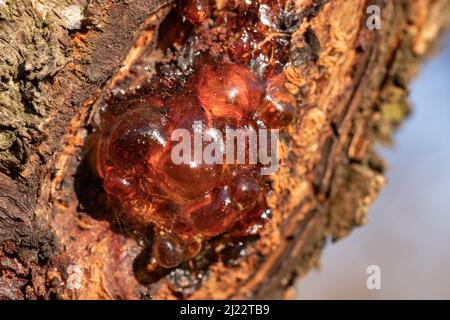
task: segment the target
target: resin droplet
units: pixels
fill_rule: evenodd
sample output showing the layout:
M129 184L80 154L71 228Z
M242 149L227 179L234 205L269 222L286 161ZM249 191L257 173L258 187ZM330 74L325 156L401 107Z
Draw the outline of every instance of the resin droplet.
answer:
M228 185L219 189L215 194L210 205L202 207L192 213L192 219L198 231L203 235L209 237L215 236L221 234L233 225L237 220L239 213L230 197Z
M231 190L232 198L239 206L241 210L250 209L256 202L260 194L261 190L255 178L250 176L238 176L232 181L231 186Z
M249 54L257 48L258 41L261 41L261 36L252 28L247 27L242 30L236 34L234 42L231 44L230 48L231 52L237 59L245 61L244 56Z
M282 128L288 126L294 118L296 107L296 98L284 87L284 83L286 80L282 74L273 78L271 83L269 83L266 89L266 94L260 106L262 121L271 128L276 129Z
M185 256L186 244L183 239L173 236L169 234L163 234L161 235L156 235L154 239L153 248L153 253L156 260L159 265L166 268L170 268L175 267L181 263L185 260Z
M104 179L104 185L105 191L109 194L114 196L118 198L125 199L131 197L136 191L134 179L132 177L128 177L116 169L111 167L106 170L106 173Z
M114 163L119 168L125 169L137 164L145 164L145 159L150 158L151 154L161 151L166 144L168 140L164 123L163 117L157 109L151 108L136 108L128 111L119 118L111 133L108 148L108 159Z
M292 104L279 101L271 99L273 100L264 100L261 107L262 111L262 118L263 122L269 126L270 128L275 129L283 128L289 125L292 121L295 113L295 109Z
M208 113L215 117L226 117L240 119L246 115L257 109L261 96L262 91L256 79L250 71L244 66L232 64L224 64L222 65L208 65L202 68L199 73L198 94L199 99L202 105Z
M210 9L209 5L208 0L186 0L185 5L183 9L183 13L186 18L193 24L198 26L204 23L210 16Z
M193 200L196 199L203 199L208 192L216 185L221 175L223 167L218 164L213 164L209 165L204 163L198 163L193 161L188 164L184 163L179 164L175 164L172 155L172 149L169 149L160 160L160 170L166 179L168 186L182 197Z
M176 267L183 262L196 256L202 248L203 241L224 233L240 232L244 234L253 234L266 223L261 217L265 209L263 193L264 178L255 172L261 168L256 159L249 157L258 153L257 139L252 147L249 139L234 148L234 161L242 156L244 163L226 163L225 128L239 129L250 134L257 129L254 117L261 112L264 89L261 84L246 66L238 64L208 63L195 72L184 85L180 85L175 92L167 91L160 94L130 97L131 101L115 101L121 106L110 106L116 113L108 113L110 117L104 117L97 144L97 169L104 181L104 188L123 219L135 233L144 236L150 224L157 230L153 242L153 255L159 266L166 268ZM272 84L265 96L266 100L277 97L277 102L284 101L278 86ZM260 116L268 117L271 113L267 111Z

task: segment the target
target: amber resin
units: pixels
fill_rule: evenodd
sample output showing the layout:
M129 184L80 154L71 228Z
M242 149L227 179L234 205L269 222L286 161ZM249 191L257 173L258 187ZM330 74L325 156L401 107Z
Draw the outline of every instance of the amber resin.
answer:
M268 50L277 51L278 41L269 43L270 47L258 45L264 31L279 16L277 11L269 12L265 3L263 9L252 0L228 9L238 13L244 10L242 18L233 25L242 31L229 36L232 45L227 49L233 62L212 55L200 56L193 67L194 71L182 82L169 86L164 86L120 99L110 98L102 111L97 150L97 170L103 181L104 188L122 219L134 230L145 230L148 225L154 226L153 245L153 256L160 267L171 268L197 255L201 250L202 242L225 233L241 237L256 234L270 217L265 203L266 177L260 175L260 164L247 164L225 163L210 164L193 162L188 164L175 164L171 156L175 143L170 138L174 130L184 127L194 136L194 122L202 121L201 133L212 127L223 131L227 128L268 128L279 129L288 125L293 119L296 103L295 99L284 87L284 78L278 67L280 60L267 60L266 66L258 65L258 57ZM188 20L196 27L207 21L211 13L207 0L186 1L183 12ZM220 11L216 19L220 20Z

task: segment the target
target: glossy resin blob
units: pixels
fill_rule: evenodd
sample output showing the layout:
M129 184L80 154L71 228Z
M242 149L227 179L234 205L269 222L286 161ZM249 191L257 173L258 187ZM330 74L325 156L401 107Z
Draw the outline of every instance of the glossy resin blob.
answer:
M295 113L296 101L283 85L285 79L281 72L276 72L276 61L262 73L250 67L259 55L257 42L270 17L267 8L243 3L247 10L243 22L242 32L233 37L229 49L231 57L237 57L234 62L220 60L215 57L203 56L183 83L173 87L166 87L116 101L112 99L102 111L97 146L96 166L111 204L124 221L134 230L143 230L150 225L155 229L152 243L153 255L158 265L165 268L171 268L196 256L200 251L205 240L227 233L241 237L256 234L269 218L265 201L266 176L261 175L261 163L231 163L220 153L214 155L222 160L211 163L195 156L195 142L201 143L204 151L212 143L219 148L225 148L220 133L225 136L227 129L259 130L282 129L292 121ZM193 26L200 26L208 20L211 10L205 1L189 1L182 11ZM248 159L255 150L246 144L244 148L235 150L236 157L240 151ZM186 148L178 150L181 138L190 140L192 144L186 154ZM174 159L174 153L192 160L181 163ZM185 136L176 135L182 128ZM209 138L196 141L196 136Z

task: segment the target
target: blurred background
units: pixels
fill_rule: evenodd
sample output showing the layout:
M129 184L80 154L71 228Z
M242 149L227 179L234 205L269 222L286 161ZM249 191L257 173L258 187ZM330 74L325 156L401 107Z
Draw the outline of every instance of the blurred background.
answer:
M369 223L353 231L349 236L334 244L328 244L323 252L320 269L311 272L296 285L297 297L304 299L450 299L450 41L450 34L441 38L441 49L437 55L431 57L423 64L420 72L410 87L413 112L396 134L393 146L388 149L382 146L378 147L378 152L390 165L387 173L388 183L374 203L368 215ZM381 290L368 290L365 282L369 276L366 272L368 265L378 265L381 270Z

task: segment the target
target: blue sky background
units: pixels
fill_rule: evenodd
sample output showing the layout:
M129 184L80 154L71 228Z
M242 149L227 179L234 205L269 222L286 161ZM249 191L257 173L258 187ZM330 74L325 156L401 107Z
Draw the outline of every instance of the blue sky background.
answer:
M378 151L389 164L388 183L370 210L368 224L355 230L350 236L334 244L329 244L324 251L320 270L312 272L297 284L298 297L302 299L342 299L346 298L365 299L395 299L399 298L414 299L450 299L450 87L450 33L442 41L442 50L423 64L420 72L411 86L411 99L413 106L413 113L397 132L395 138L395 144L389 149L379 146ZM366 267L373 264L379 265L381 269L381 290L367 290L366 285Z

